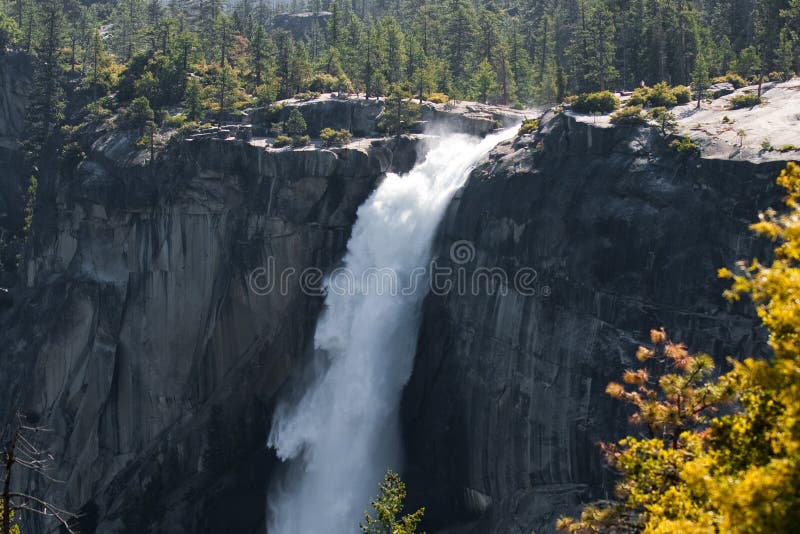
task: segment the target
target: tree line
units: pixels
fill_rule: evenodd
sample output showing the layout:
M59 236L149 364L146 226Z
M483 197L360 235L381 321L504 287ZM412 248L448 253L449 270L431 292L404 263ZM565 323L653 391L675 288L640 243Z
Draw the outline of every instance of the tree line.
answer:
M796 0L535 0L311 0L305 5L295 2L274 7L263 0L237 0L225 9L222 0L119 0L108 2L84 2L77 0L5 0L0 18L0 45L30 52L39 59L36 120L43 135L61 112L61 88L68 75L82 76L82 85L94 99L116 92L122 101L145 96L154 107L184 103L192 116L205 111L229 111L257 100L263 103L312 91L354 91L369 97L388 94L397 86L422 97L440 92L456 99L472 99L510 105L555 102L567 94L638 86L641 81L689 84L699 63L713 76L733 71L746 78L773 73L786 77L800 68L800 2ZM273 24L276 13L302 9L309 13L300 36Z

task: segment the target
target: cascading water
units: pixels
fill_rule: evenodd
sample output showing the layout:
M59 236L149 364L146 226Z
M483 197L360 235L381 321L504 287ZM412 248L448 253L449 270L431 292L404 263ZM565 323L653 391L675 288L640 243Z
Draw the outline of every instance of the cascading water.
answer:
M324 310L316 327L315 346L321 365L299 402L284 402L277 407L268 443L282 460L291 462L284 478L271 488L268 505L268 533L273 534L344 534L358 531L358 524L388 467L397 470L401 459L398 411L402 389L410 377L419 327L421 303L429 288L427 273L434 232L454 192L463 184L471 168L497 143L513 136L513 128L480 140L462 135L448 135L432 139L426 158L406 175L389 174L359 210L342 267L329 277Z

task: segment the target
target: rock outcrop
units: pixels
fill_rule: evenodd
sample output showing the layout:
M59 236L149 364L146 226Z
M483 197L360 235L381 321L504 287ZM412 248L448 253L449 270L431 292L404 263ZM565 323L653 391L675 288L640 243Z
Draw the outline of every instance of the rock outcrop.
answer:
M379 124L384 107L384 97L368 99L346 96L339 98L335 94L327 93L313 99L301 101L290 99L281 102L273 120L278 121L285 121L293 107L297 107L303 116L311 136L317 136L323 128L344 129L350 131L355 137L364 137L380 135ZM507 127L521 122L525 117L538 115L541 111L533 110L515 110L503 107L470 102L439 104L424 102L420 107L420 120L419 131L428 128L435 130L465 133L482 137L499 127ZM260 111L254 114L255 119L259 118Z
M784 162L755 163L679 156L650 127L599 127L564 113L544 117L539 133L498 146L488 161L476 169L450 207L440 232L438 254L440 265L452 268L453 291L427 297L414 373L405 393L403 409L411 495L415 503L425 503L429 531L518 534L552 532L557 515L576 510L578 502L610 495L614 482L603 468L596 441L620 438L625 432L626 408L604 394L605 385L634 364L635 346L646 339L648 328L665 326L673 337L717 357L763 355L765 336L747 305L731 306L720 296L725 284L716 280L716 268L768 252L770 244L756 241L747 228L761 208L779 205L781 194L774 180ZM457 290L460 269L469 282L477 269L499 268L508 275L507 293L486 290L485 278L476 292L468 282L465 291Z

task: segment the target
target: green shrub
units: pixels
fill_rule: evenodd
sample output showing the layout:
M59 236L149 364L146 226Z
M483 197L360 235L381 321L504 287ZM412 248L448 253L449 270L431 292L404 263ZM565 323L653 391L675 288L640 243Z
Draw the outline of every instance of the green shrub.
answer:
M726 124L732 123L732 121L729 116L725 115L722 120L723 123Z
M676 150L679 154L684 155L690 155L699 152L699 147L687 136L685 136L680 139L676 139L671 142L670 147Z
M525 109L525 105L518 101L517 101L513 103L512 108L512 109L519 110L523 110Z
M133 100L128 108L121 113L118 119L122 127L133 129L136 128L143 128L147 122L154 121L155 115L149 101L146 97L138 97Z
M763 151L767 151L767 152L775 150L771 143L768 139L764 139L761 144L761 147Z
M325 141L327 145L342 145L347 143L352 139L352 135L349 131L344 129L340 130L336 130L329 128L325 128L320 133L320 138Z
M275 148L279 148L291 145L292 143L292 138L284 135L279 135L274 139L273 145Z
M664 107L657 107L650 110L647 115L649 119L653 120L657 123L662 134L665 135L677 127L677 121L674 115Z
M611 115L611 121L613 124L626 125L638 125L645 124L646 120L642 113L642 106L628 106Z
M731 83L736 90L747 85L747 81L743 77L738 74L732 72L728 72L724 77L724 81Z
M439 103L443 104L448 103L450 99L448 95L443 93L436 92L429 94L427 100L433 103Z
M301 147L306 146L309 144L310 138L307 134L302 136L292 138L292 146L295 147Z
M185 121L179 128L179 134L183 135L187 135L193 133L194 133L200 129L200 124L196 121Z
M755 93L743 93L745 94L737 95L733 96L730 100L730 109L737 109L756 106L762 102L762 99Z
M789 80L793 77L787 72L772 71L767 76L771 82L784 82Z
M648 105L655 107L660 106L671 107L677 104L677 98L673 93L668 83L663 81L656 84L650 91L648 97Z
M99 99L86 105L83 109L85 113L85 122L93 122L99 119L111 116L112 112L104 101L107 99Z
M517 135L519 136L536 132L539 127L539 123L538 119L527 119L523 121L520 127Z
M337 77L326 73L318 73L313 78L309 85L310 89L314 92L332 92L338 89L337 81Z
M626 106L643 106L647 104L650 91L648 88L644 87L645 88L638 88L632 92L631 97L626 101Z
M180 128L186 121L187 119L186 115L182 114L177 114L173 116L168 115L163 119L163 124L168 127Z
M253 95L254 95L257 105L267 107L273 104L278 96L279 88L279 84L273 80L271 83L263 84L255 87Z
M584 93L578 96L572 104L572 109L579 113L610 113L619 107L619 100L614 94L609 91L601 91L593 93Z
M312 100L319 97L321 93L314 91L304 91L306 92L301 92L294 95L294 99L305 101Z
M71 173L85 157L85 153L77 142L72 142L63 146L60 152L62 168Z
M691 101L692 97L691 90L687 86L679 85L672 88L672 92L678 104L685 104Z
M783 145L777 150L779 151L783 153L783 152L787 152L796 150L800 150L800 146L796 146L791 144L786 144L788 145Z

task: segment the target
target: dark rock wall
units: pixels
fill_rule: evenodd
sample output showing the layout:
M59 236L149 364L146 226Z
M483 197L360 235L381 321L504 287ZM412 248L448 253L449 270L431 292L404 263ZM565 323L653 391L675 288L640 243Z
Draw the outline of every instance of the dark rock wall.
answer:
M730 307L720 295L726 285L716 279L716 268L769 251L769 245L755 240L747 228L760 209L779 204L781 194L774 182L782 163L756 165L745 162L679 158L649 129L598 128L561 114L546 120L539 135L499 146L489 160L473 172L466 186L450 207L440 232L438 254L443 266L464 267L468 281L477 267L501 267L512 275L527 266L536 270L532 296L511 289L505 296L484 291L428 296L414 372L404 397L403 414L412 500L427 505L428 530L449 527L460 533L539 533L552 531L555 519L585 500L609 495L613 486L595 443L624 436L626 408L603 393L606 385L633 364L636 344L647 339L649 328L665 326L672 337L717 357L763 355L765 337L747 305ZM461 266L449 261L451 246L463 239L474 245L475 259Z
M45 444L58 457L54 476L65 484L19 479L18 483L72 510L86 511L84 532L245 532L263 531L266 483L273 460L264 446L274 394L304 355L323 299L303 294L297 277L307 267L330 271L343 253L357 209L386 170L406 170L414 162L415 143L408 140L379 141L360 149L273 151L236 141L208 140L178 144L150 167L122 133L101 134L73 177L61 181L54 220L39 221L24 267L29 287L16 290L17 305L0 313L3 384L0 395L4 421L18 408L53 430ZM261 297L247 285L251 271L260 267L294 274L283 292L279 286Z

